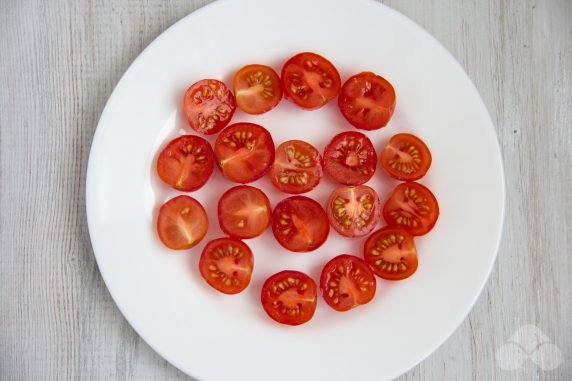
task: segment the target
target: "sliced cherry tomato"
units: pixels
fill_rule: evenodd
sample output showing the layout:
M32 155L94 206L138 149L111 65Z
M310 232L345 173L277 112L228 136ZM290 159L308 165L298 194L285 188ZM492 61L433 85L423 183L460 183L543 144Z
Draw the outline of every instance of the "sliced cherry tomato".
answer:
M272 109L279 103L282 98L282 91L280 79L278 75L272 68L267 66L254 64L255 65L248 65L240 69L234 76L233 83L237 106L243 111L249 114L262 114Z
M355 127L359 129L370 130L375 130L385 126L389 121L393 113L395 107L396 97L393 86L386 80L382 77L370 72L363 72L349 78L343 85L338 100L338 105L345 118Z
M377 155L373 146L369 138L360 132L355 132L354 131L341 133L335 136L325 148L324 157L324 171L333 179L337 182L344 185L360 185L368 181L375 173L377 161Z
M272 276L265 281L262 288L261 297L262 306L266 312L271 318L279 323L290 325L299 325L305 323L311 319L316 309L317 301L317 287L315 282L307 275L297 271L282 271Z
M321 274L320 283L320 287L323 297L327 304L335 310L340 312L347 311L360 305L366 304L372 300L375 295L376 289L376 282L374 274L367 264L361 259L355 256L344 254L336 257L329 261L324 267Z
M231 188L223 194L218 204L218 216L221 229L230 236L244 239L256 237L263 233L270 225L272 211L268 197L259 189L254 187L242 185Z
M364 245L364 258L376 275L384 279L391 280L399 280L407 278L417 271L418 263L417 252L413 237L406 231L400 228L390 227L384 227L371 235L366 241Z
M411 234L415 236L423 235L427 233L434 227L439 215L439 207L436 198L430 190L421 184L414 182L401 183L396 187L383 207L383 216L388 225L393 226L400 227L406 230Z
M171 141L159 155L157 162L157 169L159 177L166 183L176 189L187 192L197 190L205 184L212 173L214 166L214 162L213 151L208 141L200 137L191 135L185 135Z
M292 196L282 201L274 208L272 229L276 240L285 248L294 252L306 252L315 250L325 242L329 233L329 224L326 214L320 205L315 201L307 197L301 196Z
M286 98L305 109L318 109L337 96L340 90L341 81L339 73L333 64L323 57L314 53L306 52L295 55L284 64L281 74L282 84Z
M251 123L236 123L223 130L217 137L214 147L214 151L217 162L217 164L225 177L232 181L240 183L246 183L254 181L262 177L268 170L274 160L275 152L275 148L271 135L266 129L259 125Z
M192 197L183 195L171 199L161 206L158 217L157 224L157 229L160 240L168 247L175 250L180 250L189 249L197 245L204 237L208 229L208 220L206 212L200 203Z
M426 144L420 139L412 134L401 133L393 136L382 152L380 157L380 161L385 171L392 177L399 180L408 181L418 180L426 174L432 162L432 156Z
M322 160L319 151L313 146L303 141L297 140L291 140L283 143L277 148L274 163L270 171L270 178L272 182L276 187L284 192L292 194L298 194L307 192L315 188L320 181L322 174Z
M380 203L377 193L369 186L362 185L355 187L339 187L333 191L328 200L326 210L330 223L339 234L348 237L359 237L369 234L375 227L379 219L381 210Z
M254 262L252 253L249 247L240 240L231 238L220 238L211 241L206 244L201 255L199 263L199 269L202 276L209 285L221 292L227 294L237 294L244 290L250 282Z
M216 133L225 127L230 121L235 111L236 106L234 96L223 82L213 79L205 79L195 83L189 87L184 96L184 110L189 124L192 129L198 132L209 135Z

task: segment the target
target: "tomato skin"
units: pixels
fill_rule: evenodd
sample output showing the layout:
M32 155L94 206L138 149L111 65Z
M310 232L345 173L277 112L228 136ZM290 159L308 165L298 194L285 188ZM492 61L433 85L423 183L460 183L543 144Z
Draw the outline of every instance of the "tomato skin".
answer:
M164 245L173 250L182 250L189 249L197 245L203 239L207 232L208 228L208 220L206 212L200 203L193 198L185 195L182 195L169 200L162 205L159 211L157 222L157 231L160 239Z
M206 183L213 171L214 167L214 162L213 151L208 141L198 136L190 135L183 135L171 141L160 153L157 160L157 172L162 181L174 188L178 190L188 192L196 190L200 188Z
M369 138L360 132L354 131L347 131L339 134L333 137L324 150L324 170L327 175L337 182L343 185L360 185L370 180L376 169L377 159L377 155L373 146Z
M376 226L381 214L381 208L379 198L376 192L369 186L362 185L354 187L340 187L334 190L327 201L326 211L331 225L339 234L351 238L364 236L370 233Z
M429 149L423 141L414 135L405 133L401 133L393 136L383 150L380 156L380 162L384 170L392 177L398 180L407 181L413 181L422 178L427 172L432 162L432 157Z
M402 228L414 236L426 235L435 225L439 215L439 205L433 193L427 187L415 182L407 182L398 185L394 190L385 204L383 208L383 213L384 219L388 225Z
M199 263L199 269L203 278L210 286L219 291L226 294L236 294L241 292L246 289L250 282L254 263L252 252L248 246L243 242L237 239L229 238L220 238L211 241L206 244L201 255Z
M274 163L271 168L269 174L271 181L276 188L286 193L293 194L298 194L305 193L315 188L319 183L322 176L322 159L318 150L310 144L300 140L291 140L283 143L277 148Z
M257 115L267 112L276 106L282 98L283 94L280 79L278 75L271 67L263 65L253 64L242 67L235 75L233 81L233 85L237 106L243 111L249 114Z
M316 201L304 196L293 196L283 200L274 207L272 229L277 242L285 248L294 252L307 252L315 250L321 246L326 240L329 234L330 226L326 214L320 205Z
M340 90L341 80L339 73L333 64L325 58L317 54L309 52L304 52L291 57L284 65L281 72L281 77L284 93L286 98L302 108L309 110L317 109L323 106L337 96Z
M387 280L400 280L408 278L416 272L418 265L418 258L413 236L403 229L392 227L385 227L371 234L364 244L364 259L376 275Z
M260 235L270 226L272 217L272 209L268 197L259 189L251 186L241 185L232 188L226 191L221 197L218 204L218 212L219 224L222 230L231 237L246 239L256 237Z
M215 79L204 79L195 83L188 88L184 96L183 106L186 117L190 127L197 132L208 135L215 134L228 125L236 109L236 104L234 96L224 83Z
M348 122L358 129L369 130L376 130L386 126L394 112L396 99L395 91L392 85L386 79L371 72L363 72L349 78L343 85L338 100L338 105L340 110Z
M307 275L301 272L286 270L275 274L268 278L263 284L261 294L261 302L264 309L268 316L277 322L283 324L296 326L308 322L313 316L316 309L317 301L317 287L315 282Z
M274 161L275 153L274 143L270 134L265 128L259 125L252 123L240 122L227 127L217 136L214 147L214 153L218 167L226 178L237 183L248 183L257 180L266 174Z
M320 283L320 288L324 299L328 305L336 311L343 312L368 303L372 300L376 292L376 283L375 276L367 264L361 259L352 255L342 254L329 261L324 267L321 274Z

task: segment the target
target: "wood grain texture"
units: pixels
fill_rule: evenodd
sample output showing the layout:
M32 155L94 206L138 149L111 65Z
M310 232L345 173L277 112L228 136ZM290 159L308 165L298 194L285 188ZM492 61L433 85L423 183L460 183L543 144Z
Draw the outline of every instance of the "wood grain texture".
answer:
M1 0L0 11L0 380L186 380L190 379L166 362L144 343L122 317L101 280L89 242L84 205L85 173L91 140L104 104L123 72L146 45L171 24L209 1L57 0L51 1ZM572 380L572 165L572 2L566 0L524 1L389 0L384 2L413 19L437 38L459 60L479 90L495 122L505 161L507 192L507 210L503 241L492 277L468 318L434 354L400 378L404 380L495 379ZM502 370L496 359L499 349L518 328L532 323L542 330L562 351L563 363L554 371L542 371L530 361L515 371Z

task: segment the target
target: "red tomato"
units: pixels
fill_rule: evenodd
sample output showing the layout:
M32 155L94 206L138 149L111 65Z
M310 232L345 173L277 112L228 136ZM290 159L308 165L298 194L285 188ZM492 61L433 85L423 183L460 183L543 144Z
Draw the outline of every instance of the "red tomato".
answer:
M306 52L295 55L284 64L281 74L282 83L286 98L305 109L315 109L319 108L337 96L340 90L341 81L339 73L332 63L323 57L314 53Z
M198 132L209 135L216 133L225 127L230 121L234 113L236 108L234 95L232 93L223 82L213 79L205 79L195 83L189 87L184 96L184 110L189 124L192 129Z
M157 229L160 240L168 247L175 250L180 250L189 249L197 245L204 237L208 229L208 221L206 213L201 204L196 199L183 195L171 199L161 206L158 217L157 224Z
M314 281L306 274L296 271L282 271L272 276L265 281L262 288L261 297L262 306L266 312L271 318L279 323L290 325L299 325L305 323L311 319L316 309L317 301L317 287Z
M284 192L292 194L298 194L308 192L317 186L320 181L322 174L322 160L319 151L314 147L308 143L298 140L291 140L283 143L277 148L275 160L270 172L270 178L272 182L276 187Z
M376 275L384 279L391 280L399 280L407 278L417 271L418 261L416 249L413 237L403 229L391 227L384 227L371 235L366 241L364 247L364 258Z
M171 141L159 155L157 162L157 169L159 177L166 183L176 189L183 191L193 191L198 189L204 185L212 173L214 166L213 150L208 142L204 139L200 137L191 135L185 135Z
M333 191L328 200L326 210L330 223L339 234L348 237L360 237L366 235L372 231L376 226L380 216L380 202L377 193L369 186L362 185L355 187L340 187Z
M275 152L274 144L270 134L264 127L251 123L236 123L223 130L218 136L215 142L214 149L217 164L225 177L232 181L240 183L247 183L257 180L265 174L274 160Z
M262 114L272 109L279 103L282 98L282 90L280 80L277 73L270 67L262 65L248 65L240 69L234 76L233 83L237 106L243 111L249 114Z
M266 195L259 189L254 187L242 185L234 187L225 192L220 199L218 205L218 216L221 229L230 236L244 239L249 238L253 238L263 233L269 226L271 222L271 208L270 203Z
M437 200L430 190L421 184L414 182L401 183L396 187L383 207L383 215L386 222L391 226L401 227L406 230L411 234L415 236L423 235L427 233L434 227L439 215L439 208Z
M249 247L240 240L231 238L220 238L208 242L204 248L199 261L199 269L202 276L209 285L221 292L227 294L237 294L244 290L250 282L253 268L253 256Z
M333 180L344 185L360 185L368 181L375 173L377 161L377 155L371 141L363 134L359 132L344 132L335 136L325 148L324 157L324 170Z
M385 126L391 118L395 107L396 97L394 89L392 85L382 77L370 72L363 72L348 79L343 85L338 100L338 105L345 118L355 127L359 129L370 130L375 130Z
M367 303L371 301L375 295L376 289L376 281L373 272L363 260L355 256L344 254L336 257L329 261L324 267L321 274L320 283L320 287L324 299L328 305L337 311L343 312Z
M315 250L325 242L329 233L329 224L326 214L320 205L315 201L309 198L302 196L292 196L282 201L274 208L272 229L276 240L285 248L294 252L306 252Z
M416 136L405 133L400 133L392 137L387 145L381 153L380 162L385 171L392 177L399 180L408 181L418 180L426 174L432 162L432 157L428 148L424 142Z

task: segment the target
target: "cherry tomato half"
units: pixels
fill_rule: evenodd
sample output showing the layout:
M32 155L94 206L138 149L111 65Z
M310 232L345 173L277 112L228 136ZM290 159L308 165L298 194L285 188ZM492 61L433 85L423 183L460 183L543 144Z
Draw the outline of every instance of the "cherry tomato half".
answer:
M373 146L368 137L359 132L350 131L341 133L333 137L325 149L324 154L324 170L332 179L341 184L346 185L360 185L368 181L375 173L377 161L377 155Z
M355 127L359 129L370 130L375 130L385 126L389 121L393 113L395 107L396 97L393 86L386 80L382 77L370 72L363 72L349 78L343 85L338 100L338 105L345 118Z
M431 191L421 184L414 182L407 182L401 184L396 187L383 207L383 216L388 225L403 228L411 234L415 236L423 235L427 233L434 227L439 215L439 208L437 200Z
M322 174L322 160L319 151L314 147L308 143L298 140L291 140L283 143L277 148L274 163L270 171L270 178L273 184L279 189L284 192L292 194L299 194L307 192L315 188L320 181Z
M379 219L381 210L380 203L377 193L369 186L362 185L354 187L340 187L334 190L328 200L326 208L327 213L330 223L335 230L340 234L347 237L359 237L369 234L375 227Z
M189 124L192 129L198 132L209 135L216 133L225 127L230 121L234 113L236 108L234 95L232 93L223 82L213 79L205 79L195 83L189 87L184 96L184 110Z
M182 195L169 200L161 206L158 217L157 224L157 229L160 240L168 247L175 250L180 250L189 249L197 245L204 237L208 229L208 220L206 212L200 203L196 200L188 196Z
M160 178L166 183L176 189L187 192L197 190L205 184L212 173L214 166L213 150L208 142L204 139L198 136L190 135L185 135L171 141L161 152L158 157L157 164L157 171Z
M317 301L317 287L314 281L306 274L296 271L282 271L272 276L265 281L262 288L261 297L262 306L266 312L271 318L279 323L290 325L299 325L305 323L311 319L316 309Z
M252 64L254 65L248 65L240 69L235 75L233 80L233 84L236 101L237 106L243 111L249 114L262 114L272 109L279 103L282 98L282 91L280 79L277 73L270 67L262 65Z
M270 134L266 129L259 125L251 123L236 123L226 128L218 135L214 145L214 153L219 167L225 177L232 181L240 183L246 183L254 181L262 177L268 170L274 161L275 151L274 143Z
M283 200L274 208L272 229L276 240L285 248L294 252L306 252L315 250L325 242L329 233L329 224L326 214L320 205L315 201L307 197L301 196L293 196Z
M367 264L361 259L355 256L344 254L336 257L329 261L324 267L321 274L320 283L320 288L325 301L331 307L335 310L340 312L347 311L360 305L366 304L372 300L375 295L376 289L376 282L374 274Z
M220 226L223 231L230 236L244 239L253 238L260 235L270 226L272 210L268 198L259 188L243 185L234 187L226 191L219 200L218 207L218 217Z
M281 74L282 84L286 98L305 109L318 109L337 96L340 90L341 81L339 73L333 64L323 57L314 53L306 52L295 55L284 64Z
M420 139L412 134L402 133L393 136L387 145L383 150L380 157L381 164L385 171L392 177L399 180L408 181L418 180L426 174L432 162L432 156L426 144Z
M219 291L226 294L237 294L244 290L250 282L253 269L253 256L249 247L240 240L231 238L221 238L210 241L206 244L201 255L199 263L199 269L202 276L207 283L214 288Z
M406 231L400 228L390 227L384 227L371 235L366 241L364 245L364 258L376 275L384 279L391 280L399 280L407 278L417 271L418 261L416 248L413 237Z

